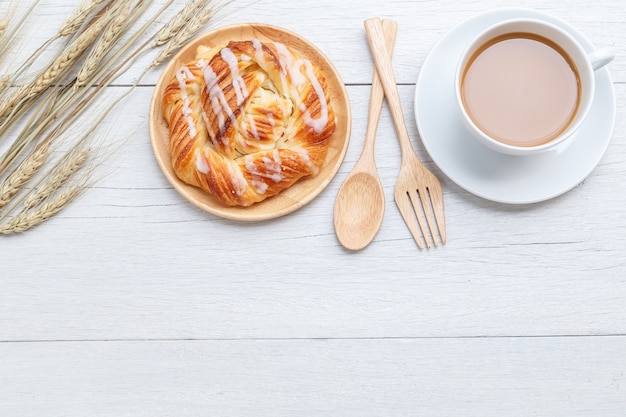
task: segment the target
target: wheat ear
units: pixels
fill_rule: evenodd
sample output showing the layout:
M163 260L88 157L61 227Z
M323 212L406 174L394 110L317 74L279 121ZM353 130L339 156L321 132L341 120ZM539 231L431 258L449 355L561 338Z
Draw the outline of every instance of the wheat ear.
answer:
M52 85L69 71L73 65L98 36L106 23L109 19L110 13L108 13L104 16L101 16L94 20L48 67L35 79L31 82L21 87L4 105L0 110L0 117L6 116L9 121L13 119L12 115L19 111L24 104L37 97L45 90Z
M4 19L0 21L0 39L4 35L8 26L8 19Z
M24 184L29 181L32 177L41 167L49 155L49 145L45 143L35 149L32 153L4 180L0 186L0 208L3 208L21 189Z
M69 154L61 165L53 171L45 183L33 190L24 201L23 205L25 209L30 209L37 206L52 195L62 186L66 184L69 180L86 162L91 152L90 148L82 151L74 151Z
M10 84L10 76L6 74L1 76L0 77L0 95L2 95L8 88Z
M27 96L35 95L48 87L63 74L65 69L72 66L85 51L93 42L101 32L108 19L103 17L98 19L83 32L44 72L30 87Z
M50 201L33 210L22 211L3 224L0 224L0 234L8 234L24 232L42 223L60 211L75 199L85 188L83 185L75 185L59 193L57 197Z
M86 0L81 3L65 21L59 29L58 32L58 36L63 37L72 35L84 24L86 20L105 0Z
M171 39L197 14L205 7L206 0L190 0L172 19L155 34L155 37L150 47L157 47L165 44Z
M83 25L87 19L105 0L86 0L78 7L74 11L65 21L54 36L49 39L43 44L25 61L22 64L15 73L13 79L17 79L22 73L28 69L53 42L62 37L68 37L76 33ZM37 0L35 4L39 1Z
M10 116L13 109L18 108L25 103L37 96L50 86L68 70L93 41L99 33L103 25L103 19L99 19L100 24L94 24L84 32L59 56L35 79L32 82L21 87L7 102L0 111L0 115Z
M114 44L120 37L123 29L131 16L131 7L130 2L126 1L120 8L117 15L111 21L102 33L94 43L92 48L86 58L77 75L75 86L77 88L85 85L88 80L96 71L105 55L110 51Z
M181 30L168 41L164 45L162 50L157 55L149 67L154 67L159 65L175 52L188 42L191 37L206 24L215 13L215 10L212 6L196 14L195 14L187 24L183 26Z
M4 207L21 189L23 185L27 183L43 164L48 156L49 152L48 144L46 143L36 148L2 183L0 186L0 208Z
M9 100L9 87L11 82L10 80L10 76L5 74L0 77L0 107Z

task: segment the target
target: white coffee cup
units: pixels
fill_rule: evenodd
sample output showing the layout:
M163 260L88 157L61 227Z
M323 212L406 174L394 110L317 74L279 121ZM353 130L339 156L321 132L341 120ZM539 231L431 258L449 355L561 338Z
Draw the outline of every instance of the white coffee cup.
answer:
M609 49L600 49L587 53L582 45L570 34L557 26L544 21L532 19L511 19L496 24L486 29L473 39L463 53L458 63L455 80L456 100L464 123L469 131L482 143L493 150L510 155L530 155L552 150L561 151L569 144L584 121L591 107L595 91L595 82L594 71L610 62L614 56ZM493 45L494 40L518 36L527 37L546 40L562 55L569 57L569 62L577 74L577 104L576 109L563 125L563 129L555 132L553 137L542 143L528 144L521 141L513 142L498 138L485 127L479 127L479 123L473 119L464 98L462 89L465 75L469 65L474 65L477 56L484 52L485 45ZM517 100L517 95L501 94L507 99ZM527 123L526 119L515 120L515 123ZM522 116L509 111L511 117ZM494 120L509 120L501 117L496 118L494 113ZM503 107L502 111L507 112L508 107ZM486 105L483 111L490 111ZM511 106L511 108L517 108L522 106ZM533 110L539 111L539 107Z

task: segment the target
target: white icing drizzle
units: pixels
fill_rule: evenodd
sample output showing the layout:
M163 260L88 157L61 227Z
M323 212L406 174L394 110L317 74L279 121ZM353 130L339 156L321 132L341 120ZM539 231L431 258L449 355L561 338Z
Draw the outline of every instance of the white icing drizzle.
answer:
M228 117L235 128L238 128L237 120L233 111L230 107L222 90L219 85L217 75L209 64L205 64L203 68L203 72L205 83L209 96L212 109L218 120L218 126L221 136L222 144L226 150L230 150L230 141L227 135L223 135L225 128L225 119L224 114Z
M288 74L290 78L292 87L296 87L301 86L306 83L306 79L300 70L300 61L304 61L304 59L300 59L294 62L293 57L287 47L281 43L275 42L274 44L279 55L279 60L281 67L283 67L286 74Z
M248 114L248 121L250 128L251 133L255 139L259 140L260 138L256 124L254 117L252 114Z
M254 177L251 181L252 184L258 194L265 194L269 186L259 178L258 177Z
M267 61L265 59L261 42L257 39L253 39L252 41L253 47L255 51L255 58L260 67L266 70L267 65Z
M252 177L251 182L257 193L264 194L267 190L268 186L264 179L268 179L276 183L280 182L285 178L282 174L282 162L278 150L274 149L270 157L265 155L262 159L264 166L264 170L258 169L255 163L255 158L251 155L247 155L244 160L245 166Z
M203 110L201 113L201 116L203 120L209 134L209 139L210 137L211 141L215 147L218 147L218 143L215 141L216 135L209 121L207 113Z
M290 81L290 86L296 89L306 83L307 77L311 84L320 102L320 114L318 118L313 118L310 112L303 103L299 102L297 104L300 110L304 112L304 120L305 124L311 127L317 133L322 132L328 123L328 106L325 94L321 84L314 71L311 61L307 59L299 59L294 62L291 54L286 46L275 41L274 45L279 57L279 63L281 67L281 81L283 84L283 90L287 92L287 82L286 77L288 74ZM305 70L303 75L302 66Z
M287 76L289 76L291 80L291 86L299 84L300 78L296 79L298 75L292 71L293 60L291 55L288 49L281 43L275 42L274 45L277 51L279 60L279 64L281 68L280 74L281 78L282 88L285 93L289 90L289 84L287 80Z
M230 176L232 183L235 188L233 192L240 196L244 194L246 190L247 186L247 182L244 177L243 174L239 168L234 168L232 164L228 163L227 165Z
M318 118L312 118L309 108L304 113L304 122L318 133L322 132L328 123L328 106L324 92L324 91L319 80L314 73L313 67L310 61L305 59L301 59L295 64L299 67L304 65L307 77L308 77L314 89L320 103L320 114Z
M187 93L187 85L186 80L194 77L188 67L182 66L176 73L176 77L179 84L180 94L181 99L183 103L182 114L188 126L188 132L191 138L195 138L197 131L192 115L191 103L189 97Z
M251 184L255 190L259 194L263 194L267 191L268 185L263 181L261 176L260 176L258 171L254 162L254 157L251 155L247 155L244 160L245 166L248 171L252 176L251 180Z
M248 62L252 60L252 58L246 54L241 54L240 56L241 60L246 61L244 62Z
M247 88L239 70L238 61L236 57L230 48L223 48L220 52L222 59L226 62L229 67L231 73L232 83L233 88L237 97L237 106L241 106L249 94Z
M272 153L272 159L266 156L262 158L266 172L265 176L270 179L276 183L281 182L284 178L282 174L282 161L280 157L277 149L274 149Z
M310 159L309 153L306 149L299 147L293 147L291 150L297 153L301 160L311 171L315 176L319 171L319 168L313 164L313 163Z
M195 161L196 169L200 172L206 175L210 172L210 168L205 157L202 154L199 149L196 149L195 154Z

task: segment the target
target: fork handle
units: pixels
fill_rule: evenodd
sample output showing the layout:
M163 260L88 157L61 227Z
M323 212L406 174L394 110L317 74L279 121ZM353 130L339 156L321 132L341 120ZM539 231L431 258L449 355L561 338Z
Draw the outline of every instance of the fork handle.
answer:
M403 158L414 152L410 142L408 131L405 122L393 69L391 63L390 55L385 44L385 38L381 18L369 18L364 23L368 40L378 74L386 97L389 105L399 139Z

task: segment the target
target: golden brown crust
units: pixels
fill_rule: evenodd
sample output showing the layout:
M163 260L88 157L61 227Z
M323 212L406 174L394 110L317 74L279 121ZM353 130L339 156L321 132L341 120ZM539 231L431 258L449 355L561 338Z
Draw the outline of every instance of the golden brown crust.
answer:
M335 130L335 118L325 79L316 65L307 59L295 56L288 48L278 43L263 43L257 40L231 42L216 52L199 48L197 58L180 68L167 86L163 96L163 115L169 126L172 163L176 175L183 181L207 191L225 204L247 206L276 194L289 187L304 176L316 174L324 162L328 147L328 140Z

